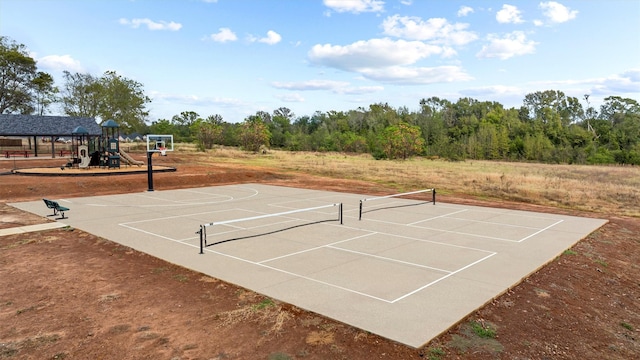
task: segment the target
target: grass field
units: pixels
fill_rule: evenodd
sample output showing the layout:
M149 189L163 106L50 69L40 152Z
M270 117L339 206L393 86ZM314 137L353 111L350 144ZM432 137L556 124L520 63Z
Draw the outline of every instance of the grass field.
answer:
M436 159L415 158L403 161L375 160L369 155L347 155L339 153L311 153L280 151L271 151L266 154L253 154L230 148L211 149L207 154L194 152L194 155L200 155L203 161L243 164L332 177L376 182L401 192L427 188L436 188L440 194L469 195L491 200L505 200L614 215L640 217L640 167L547 164L488 161L466 161L454 162ZM192 150L189 145L180 145L177 150L185 152Z

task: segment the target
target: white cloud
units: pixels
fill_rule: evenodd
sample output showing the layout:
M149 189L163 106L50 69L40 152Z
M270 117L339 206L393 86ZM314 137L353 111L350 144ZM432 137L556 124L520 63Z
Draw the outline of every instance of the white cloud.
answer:
M474 9L468 6L461 6L457 13L457 16L460 17L465 17L474 12Z
M305 101L304 96L303 98L300 94L294 93L292 94L287 94L275 95L276 98L282 101L287 102L300 102L300 103Z
M323 0L324 5L329 8L335 11L340 13L345 12L356 13L354 14L365 12L380 12L384 11L384 1L378 0Z
M525 33L520 31L514 31L514 32L507 34L503 37L500 37L495 34L488 35L489 44L483 46L481 51L476 56L480 58L499 58L503 60L511 58L511 57L534 53L537 43L531 40L527 40Z
M384 86L361 86L359 87L349 87L341 89L337 92L342 94L355 95L360 95L374 93L379 92L384 90Z
M565 6L557 2L550 1L548 2L542 2L538 5L543 11L543 15L552 23L563 23L576 18L578 11L576 10L572 10Z
M327 44L323 45L315 45L308 54L309 59L311 63L357 73L367 79L381 82L397 84L428 84L442 82L465 81L472 78L457 66L423 67L410 66L417 62L432 55L448 56L455 52L450 48L427 44L420 41L393 40L386 38L356 42L345 46Z
M496 13L496 20L500 23L522 23L523 21L521 17L521 11L515 6L507 4L504 4L501 10Z
M340 94L358 95L378 92L385 89L381 86L369 86L353 87L348 82L328 80L307 80L309 81L297 82L275 82L271 84L274 88L280 89L304 91L329 91Z
M481 94L488 95L486 94L499 95L505 95L517 93L522 93L523 91L518 87L513 86L497 85L491 85L493 86L478 87L464 90L462 93L470 95L476 95Z
M580 90L576 92L597 94L605 96L616 95L637 97L640 93L640 69L631 69L618 74L614 74L606 77L577 80L548 81L535 83L537 86L556 87L561 87L563 88L572 87Z
M271 30L267 31L267 36L258 40L259 42L264 43L271 45L272 45L276 44L280 42L282 38L279 34Z
M445 48L439 46L426 44L419 41L392 40L387 38L382 38L356 42L345 46L327 44L323 45L316 45L309 51L308 56L311 62L318 65L336 68L348 71L359 71L359 69L367 69L401 65L407 65L412 64L424 58L431 56L445 53Z
M165 94L157 92L152 92L152 96L155 101L177 103L183 105L210 106L228 107L247 106L244 102L238 99L232 98L210 97L205 97L194 95Z
M409 6L413 4L413 0L400 0L400 3L406 6Z
M443 18L431 18L425 21L418 17L402 17L398 15L394 15L387 18L383 21L382 26L386 35L414 40L428 40L437 43L459 45L464 45L477 39L477 34L466 30L469 25L464 23L458 23L452 24Z
M210 39L216 42L224 43L227 42L231 41L235 41L237 40L237 36L236 35L231 29L227 28L220 28L218 32L210 35Z
M37 59L37 63L38 67L47 70L54 72L61 72L66 70L72 73L81 73L85 72L85 70L78 60L73 59L70 55L49 55L41 58Z
M169 22L163 21L156 22L151 20L147 18L142 19L138 18L129 20L130 19L121 18L119 21L120 24L129 26L133 28L138 28L142 25L146 25L148 29L153 31L158 30L164 30L177 31L181 29L182 25L173 21Z
M327 80L309 80L302 82L276 82L272 83L272 86L279 89L296 90L304 91L311 90L332 90L334 89L348 86L350 84L347 82Z
M363 69L361 72L363 76L369 79L387 83L407 85L421 85L437 83L444 83L466 81L473 79L461 67L455 66L423 67L392 66L392 67L377 69Z
M640 69L634 69L618 74L613 75L603 79L599 79L593 89L593 93L600 94L606 96L617 95L625 97L628 96L636 98L640 95Z

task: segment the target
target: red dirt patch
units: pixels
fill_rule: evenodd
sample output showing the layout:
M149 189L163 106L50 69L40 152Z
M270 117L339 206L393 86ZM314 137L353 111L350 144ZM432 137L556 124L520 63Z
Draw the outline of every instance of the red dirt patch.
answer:
M413 349L284 303L277 302L247 290L171 264L73 228L0 237L0 359L376 359L457 359L632 359L640 353L640 219L612 217L610 222L512 289L485 306L423 348ZM160 161L165 165L178 167L178 173L154 174L156 190L252 182L327 190L382 194L386 190L377 184L316 177L303 174L279 173L273 170L238 166L201 166L176 152ZM7 202L146 191L146 175L135 175L77 178L0 175L0 201ZM0 229L48 221L0 203ZM525 204L480 202L476 200L450 197L442 201L559 213L557 209L535 207ZM29 160L19 163L21 167L48 166L52 161ZM495 331L495 337L479 337L474 326ZM0 173L10 170L14 162L0 162Z

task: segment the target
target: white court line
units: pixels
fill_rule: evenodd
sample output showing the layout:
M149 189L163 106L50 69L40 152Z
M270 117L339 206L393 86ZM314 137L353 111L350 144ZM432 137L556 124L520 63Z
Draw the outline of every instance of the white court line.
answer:
M137 224L164 220L180 218L216 213L231 211L241 211L256 212L240 208L233 208L230 209L211 211L181 215L162 217L150 219L120 223L118 225L132 230L155 236L176 242L182 242L187 241L198 238L197 236L180 239L176 239L168 237L148 231L129 225L132 224Z
M389 303L394 303L419 292L441 281L462 271L483 261L497 254L496 252L493 252L485 257L463 267L446 275L423 286L415 290L395 299Z
M379 223L395 225L400 226L407 226L418 229L430 230L438 232L446 233L450 233L460 235L465 235L478 238L482 238L501 241L510 242L519 242L519 240L516 240L501 238L475 234L449 230L445 230L441 229L428 227L424 226L410 225L406 224L387 221L367 219L367 221L377 222Z
M225 253L220 252L205 248L205 251L236 260L259 266L273 270L320 284L363 296L391 304L403 299L425 289L430 286L480 262L496 254L495 252L491 252L491 254L466 266L452 272L411 263L364 253L361 254L373 257L419 267L446 272L447 274L421 287L393 300L384 299L373 295L316 279L303 275L264 264L264 263L278 259L326 247L344 251L358 253L358 252L331 246L324 245L322 246L305 250L258 262L253 261ZM149 232L138 228L131 227L125 224L118 224L121 226L150 235L181 244L194 248L199 248L199 245L192 245L179 240ZM379 232L375 232L370 234L365 234L361 236L343 240L333 243L336 244L375 234ZM440 243L419 239L413 240L439 244ZM463 248L468 248L449 244L442 244L449 246ZM489 252L485 250L473 249L478 251ZM405 237L411 239L413 238Z
M368 233L370 234L365 234L351 238L343 240L338 241L330 244L327 244L295 252L268 259L263 260L257 263L259 263L260 264L293 256L312 251L333 245L353 240L373 235L374 233Z
M266 268L324 285L377 300L387 303L394 303L413 295L443 280L475 265L497 254L491 251L428 240L378 232L371 233L304 250L257 262L205 248L207 252ZM393 300L389 300L359 291L323 281L306 276L270 266L264 263L319 249L324 247L389 261L446 273L447 274ZM360 238L373 235L374 234L381 234L452 247L480 251L489 254L482 258L453 271L444 270L376 255L342 248L335 245ZM474 234L417 226L415 224L464 212L469 210L464 209L458 211L409 224L404 224L375 220L368 220L403 226L410 226L421 229L433 230L437 232L451 233L518 243L530 238L562 222L561 220L517 241ZM201 215L225 211L230 209L223 210L193 214L159 218L148 220L144 220L119 224L123 227L167 240L180 243L194 248L199 246L186 243L182 240L178 240L133 227L128 224L187 217L195 215ZM290 221L247 228L239 228L246 230L296 221L305 221L307 220L290 217ZM259 213L255 211L239 208L231 210L245 211ZM478 221L474 222L495 224L511 226L506 224ZM281 204L268 204L271 206L288 208ZM241 199L249 198L258 194L254 189L256 193ZM441 206L441 208L450 208L455 209L456 207ZM346 226L360 231L369 231ZM299 202L305 200L296 200L290 202ZM190 203L187 205L196 205L199 203ZM395 205L400 202L390 202ZM192 237L187 240L191 240L198 237ZM497 214L504 214L500 212L493 212ZM333 226L339 226L334 224L327 224ZM205 204L212 202L200 203Z
M494 253L488 250L471 247L453 244L448 243L444 242L430 240L400 235L391 233L387 233L379 231L375 231L375 233L387 236L396 237L406 239L434 244L457 248L482 252L489 253ZM338 226L342 226L351 229L364 231L364 230L357 228L347 226L343 225L335 225Z
M452 215L468 211L467 209L463 209L463 210L456 211L451 213L445 214L439 216L433 217L426 219L418 221L411 223L405 225L409 226L412 226L419 223L424 222L425 222L441 218L447 217L450 215Z
M184 200L176 200L153 196L148 195L148 192L143 194L130 194L140 198L148 199L159 202L163 202L183 204L193 204L188 201ZM233 196L226 195L220 194L214 194L208 193L207 196L213 198L219 199L220 198L225 199L221 201L216 201L216 203L222 202L226 202L234 199ZM160 206L168 206L166 205L161 205L157 204Z
M288 271L252 261L242 258L208 249L205 248L204 251L216 254L222 256L230 258L243 262L262 267L283 273L292 276L296 278L303 279L348 292L356 294L377 300L387 303L390 303L390 301L382 298L377 297L373 295L362 292L319 280L306 276Z
M125 222L117 225L126 224L132 224L148 222L152 222L162 220L181 218L201 215L217 213L224 212L232 211L236 211L255 212L255 211L248 210L243 208L230 208L232 209L216 210L203 212L187 214L162 217L158 217L150 219L140 220L137 221Z
M377 255L358 251L349 249L342 248L330 245L326 245L325 247L356 254L368 257L370 257L390 262L400 263L400 264L423 268L440 272L450 273L450 271L420 264L409 262L387 257Z
M138 205L105 204L89 203L84 205L90 206L101 207L135 207L140 208L155 207L159 208L164 207L168 207L191 206L197 205L218 204L227 202L232 201L236 201L245 200L253 197L259 195L259 191L255 189L246 187L237 187L244 190L248 190L253 192L252 194L242 197L236 198L228 195L222 194L208 194L212 196L216 195L216 196L220 197L228 197L228 199L221 201L190 202L183 202L175 203L179 201L177 201L154 197L148 195L134 194L129 194L151 199L158 201L161 200L161 201L174 202L171 204L160 204ZM71 203L73 201L68 201Z
M282 216L279 216L286 219L289 219L285 221L273 222L261 225L258 225L250 227L245 227L237 225L229 224L216 224L214 228L219 228L220 226L224 226L228 228L232 228L232 230L220 232L212 234L216 236L235 232L244 230L245 231L249 231L265 227L276 225L280 225L289 223L297 221L301 221L300 219Z
M373 298L389 303L394 303L416 293L453 275L485 260L497 254L497 252L457 245L438 242L422 239L379 232L373 232L367 234L304 250L287 254L255 263L257 265L264 265L264 263L323 248L328 248L357 254L382 260L441 272L446 273L446 275L435 280L421 287L393 300L382 299L375 296L325 282L305 276L300 276L306 279L344 290ZM465 266L456 270L452 271L431 267L425 265L413 263L395 259L343 248L337 247L335 245L346 242L376 234L391 236L440 245L488 253L488 255ZM300 275L269 266L268 267L272 269L285 272L291 275ZM352 229L356 228L346 227Z
M119 225L134 230L143 232L152 235L156 235L155 233L150 232L127 225L134 224L157 221L180 218L223 212L234 211L240 211L256 213L256 214L269 215L269 213L260 212L241 208L231 208L233 209L228 209L181 215L162 217L129 222L121 223ZM231 228L231 230L215 233L211 236L218 236L233 233L242 230L250 231L264 227L285 224L297 221L305 222L309 220L286 216L277 216L288 220L249 227L245 227L228 224L218 224L217 229L222 225L228 228ZM180 240L176 239L168 238L169 240L182 242L200 238L197 236L192 236ZM328 213L316 212L323 215L332 214L332 213ZM157 235L159 237L164 237L161 235Z
M521 239L522 240L516 241L519 243L524 241L540 233L549 229L554 226L563 222L565 220L560 220L555 223L544 228L526 237Z
M174 242L184 243L182 241L165 236L154 233L144 230L123 224L117 224L120 226L136 231L161 238L167 240Z
M326 282L305 276L300 274L294 273L267 265L249 260L232 255L212 250L205 248L204 251L226 257L243 262L277 271L298 278L303 279L335 288L370 298L384 302L389 303L391 302L385 299L374 296L373 295L361 292L334 284ZM181 243L189 246L196 247L189 244Z
M508 227L522 228L526 229L537 230L541 229L538 227L527 226L521 225L509 224L497 222L478 220L469 219L454 217L449 217L447 218L461 221L465 221L484 224L497 225ZM409 224L411 225L415 224L414 222L413 224Z

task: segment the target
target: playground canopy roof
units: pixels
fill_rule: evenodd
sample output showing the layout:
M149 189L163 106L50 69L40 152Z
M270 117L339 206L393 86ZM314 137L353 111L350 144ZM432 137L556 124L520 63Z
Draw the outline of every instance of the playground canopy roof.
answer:
M53 116L23 115L0 114L0 136L51 136L56 137L72 135L75 129L80 126L86 129L88 135L93 136L102 136L102 131L101 126L96 122L95 118L85 117Z

